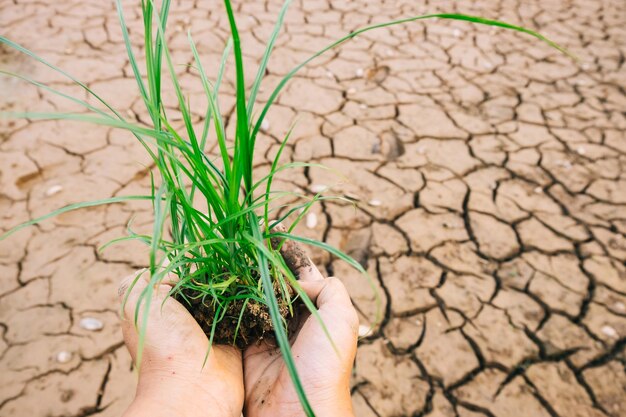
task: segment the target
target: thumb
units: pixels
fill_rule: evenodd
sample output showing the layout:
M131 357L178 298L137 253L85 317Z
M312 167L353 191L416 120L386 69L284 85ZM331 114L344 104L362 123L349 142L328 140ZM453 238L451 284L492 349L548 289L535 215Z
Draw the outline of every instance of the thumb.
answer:
M352 303L349 295L343 283L337 277L330 277L326 279L317 281L300 281L299 284L303 290L316 305L322 318L327 317L334 319L340 318L357 331L359 321L357 313Z
M300 244L288 238L273 238L271 243L274 248L280 247L280 253L288 267L296 276L299 281L308 281L323 280L324 278L318 269L310 259ZM283 224L279 223L272 227L272 232L286 232L286 228Z
M314 356L318 357L323 356L322 362L331 369L343 369L345 374L349 376L349 371L355 356L357 347L359 319L344 285L339 279L333 277L320 281L300 281L301 287L316 304L319 316L323 325L314 316L309 316L303 325L298 335L294 348L296 355L300 352L315 352Z
M147 280L134 275L124 279L120 286L120 294L125 297L121 326L124 340L132 357L136 361L141 329L145 329L143 359L159 359L179 353L182 360L185 353L208 352L208 340L197 323L181 303L169 296L171 286L164 284L155 285L150 294L144 292L149 286Z

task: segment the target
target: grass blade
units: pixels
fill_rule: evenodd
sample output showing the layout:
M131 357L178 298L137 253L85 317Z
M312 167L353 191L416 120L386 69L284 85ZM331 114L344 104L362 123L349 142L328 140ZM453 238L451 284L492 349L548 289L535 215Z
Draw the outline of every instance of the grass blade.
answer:
M234 160L234 167L230 183L230 202L234 207L238 197L241 181L243 178L245 189L249 192L252 186L252 165L254 149L249 137L248 119L245 94L246 90L244 76L243 59L239 34L230 0L224 0L225 5L233 40L233 49L235 58L236 70L236 110L237 120L235 146L233 158Z
M84 208L130 201L141 200L152 200L152 196L123 196L121 197L116 197L86 202L77 203L68 205L53 211L47 214L23 223L15 227L0 235L0 241L3 240L16 232L26 227L40 223L46 220L59 215L72 211Z
M500 27L524 33L532 36L546 43L561 52L571 57L574 56L564 48L542 35L529 29L499 21L487 19L475 16L456 14L440 13L438 14L433 14L417 16L372 25L361 28L345 36L323 48L293 68L279 83L270 96L254 126L252 133L253 144L266 114L280 92L291 78L306 65L324 53L363 33L373 30L386 27L423 20L435 18L466 21L491 26Z
M281 9L276 23L268 41L264 54L260 62L256 77L252 85L248 103L248 108L247 110L249 119L251 117L256 98L261 82L266 70L269 59L274 47L274 45L284 21L285 16L289 6L293 0L285 0Z
M283 232L273 232L266 237L271 238L278 237L291 240L320 248L335 256L348 264L367 277L369 283L372 290L375 295L376 309L376 318L375 323L378 324L380 322L382 313L380 296L372 279L368 273L360 263L348 255L326 243L319 241Z
M24 47L12 41L5 37L0 35L0 43L3 43L16 50L34 59L64 76L82 88L95 98L114 114L122 119L121 115L115 110L105 101L86 85L65 71L46 60Z
M293 383L296 392L306 415L310 417L314 417L315 415L307 398L301 381L297 371L287 335L284 326L282 322L276 297L274 293L273 286L269 273L267 258L262 250L258 250L258 264L263 286L265 297L265 301L268 305L272 321L277 342L287 369ZM248 238L251 243L258 247L263 246L263 238L260 231L259 220L257 216L253 215L249 217L251 222L250 227L253 235Z

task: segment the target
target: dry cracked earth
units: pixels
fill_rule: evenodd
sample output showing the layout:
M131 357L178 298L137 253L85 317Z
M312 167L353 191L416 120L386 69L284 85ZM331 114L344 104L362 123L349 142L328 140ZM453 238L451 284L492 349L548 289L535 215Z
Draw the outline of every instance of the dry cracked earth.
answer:
M260 96L264 99L288 69L337 37L366 24L435 11L460 12L505 20L539 30L580 57L578 63L526 35L442 20L398 26L363 35L318 59L290 83L269 115L255 156L259 172L266 170L285 132L299 119L283 160L320 162L345 174L313 168L296 170L282 177L279 187L313 194L326 187L357 202L326 201L307 217L298 233L326 240L354 256L368 268L381 293L383 318L360 343L352 393L358 416L582 416L626 416L626 94L626 4L619 0L384 1L296 1L289 13ZM101 244L124 234L131 217L135 230L149 229L151 212L147 203L127 203L64 214L0 242L0 416L118 416L133 396L135 377L118 329L117 281L146 263L146 249L131 243L98 252ZM72 202L147 192L151 163L140 145L126 133L77 122L0 120L0 227L4 229ZM51 1L0 0L0 33L19 42L76 76L132 121L145 121L111 1ZM192 60L185 33L190 27L213 77L228 31L221 2L179 0L171 8L169 46L198 123L202 122L204 101L199 77L187 66ZM281 4L276 0L236 2L248 69L258 62ZM79 111L72 102L4 75L0 80L1 110ZM76 84L6 47L0 48L0 66L95 104ZM374 320L377 303L360 276L322 253L311 252L317 263L346 282L367 332ZM134 45L141 45L137 2L125 2ZM233 79L226 77L222 94L222 112L233 114ZM174 100L169 93L166 105L176 120Z

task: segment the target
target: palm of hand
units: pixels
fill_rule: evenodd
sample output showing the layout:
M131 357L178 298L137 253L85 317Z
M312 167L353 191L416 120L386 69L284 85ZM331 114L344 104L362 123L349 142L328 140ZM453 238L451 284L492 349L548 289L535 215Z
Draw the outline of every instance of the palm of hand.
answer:
M297 369L309 401L317 415L323 415L327 404L339 413L334 415L350 415L351 409L349 394L349 383L351 368L356 351L358 320L345 289L339 280L332 278L327 280L301 281L303 287L307 293L317 294L319 313L337 349L336 352L317 319L309 315L303 317L299 331L292 342L292 352ZM304 414L283 358L278 349L264 343L249 347L244 353L245 408L247 417L282 416L299 416Z
M208 356L209 342L201 328L181 304L168 296L171 288L168 284L162 284L155 288L149 310L139 377L138 397L148 398L153 415L172 415L171 411L180 416L193 415L206 415L206 404L217 404L211 411L211 416L219 410L220 415L239 416L243 404L244 390L241 378L242 372L242 353L233 346L213 345ZM149 284L142 278L134 285L124 309L126 319L122 321L122 329L127 347L134 361L138 361L139 343L139 335L132 318L141 290ZM137 402L142 405L137 408L130 407L126 415L148 415L145 403ZM122 284L119 294L124 294L135 276L130 276ZM141 313L139 327L144 319Z

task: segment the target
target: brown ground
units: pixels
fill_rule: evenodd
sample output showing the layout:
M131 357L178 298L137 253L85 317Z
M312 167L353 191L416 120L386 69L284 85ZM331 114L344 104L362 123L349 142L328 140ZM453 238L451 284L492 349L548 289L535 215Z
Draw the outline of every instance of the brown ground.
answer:
M380 327L360 345L354 382L354 400L359 416L626 416L626 137L625 98L626 4L620 0L591 1L515 0L419 2L308 1L294 5L270 68L269 82L331 39L366 23L435 10L482 14L539 29L581 57L579 65L526 36L462 23L437 22L419 23L366 35L318 61L293 82L269 117L269 134L259 142L258 163L264 166L297 113L300 120L286 157L298 161L316 160L343 171L349 179L334 190L361 199L359 209L328 203L320 206L299 233L325 239L352 253L368 266L384 294L384 318ZM129 244L98 253L97 246L122 234L131 215L139 231L151 222L148 204L135 203L66 214L0 243L0 414L8 416L118 416L133 395L134 376L118 330L116 289L119 279L146 263L145 249ZM146 192L146 155L133 139L124 133L74 123L0 121L0 220L3 228L71 202ZM1 34L17 40L79 77L126 115L142 114L111 1L60 0L53 2L0 0ZM185 33L189 25L213 74L227 33L223 10L212 1L174 1L171 19L173 58L180 65L191 61ZM239 14L249 65L258 59L276 14L277 2L246 1ZM2 109L74 110L58 98L2 77ZM77 86L5 48L0 50L0 65L84 97ZM375 304L358 276L317 253L328 272L345 279L366 326ZM312 169L289 175L282 186L311 190L338 183L336 174ZM202 103L199 79L186 73L182 81L196 103ZM227 93L222 110L232 110L232 94ZM133 29L138 27L137 16L128 10Z

